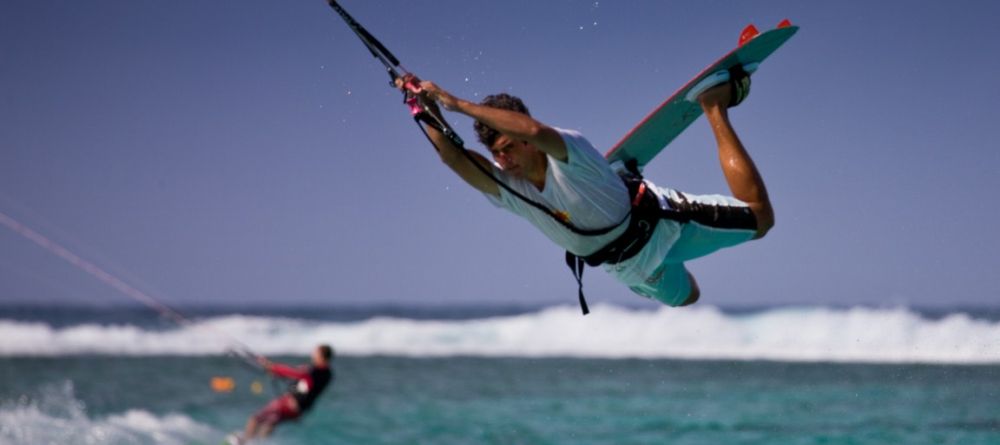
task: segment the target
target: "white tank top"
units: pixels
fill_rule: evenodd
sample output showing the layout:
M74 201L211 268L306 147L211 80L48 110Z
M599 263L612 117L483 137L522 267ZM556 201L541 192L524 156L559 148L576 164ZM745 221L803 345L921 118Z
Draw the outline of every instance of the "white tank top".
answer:
M494 165L494 173L510 187L530 199L558 212L568 214L570 224L583 229L600 229L622 222L629 211L630 205L627 188L618 175L613 171L604 157L590 142L577 132L555 128L564 140L567 150L567 162L562 162L549 156L544 188L540 191L526 179L507 176L498 166ZM525 218L559 246L578 256L586 256L595 252L619 236L626 229L627 223L606 234L597 236L578 235L557 222L550 216L526 203L501 187L499 198L486 194L487 198L493 203Z

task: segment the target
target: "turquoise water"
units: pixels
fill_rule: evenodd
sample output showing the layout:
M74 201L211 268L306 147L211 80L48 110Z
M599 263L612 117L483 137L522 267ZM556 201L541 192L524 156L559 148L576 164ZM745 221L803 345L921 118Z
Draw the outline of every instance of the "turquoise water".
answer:
M0 308L0 445L75 444L216 444L283 389L255 369L224 354L235 339L274 359L294 364L304 362L316 343L332 342L340 353L334 364L339 378L303 420L279 427L270 444L878 444L1000 444L1000 312L953 309L930 313L908 308L839 307L776 307L736 312L714 307L638 309L595 304L592 314L582 318L577 307L511 308L299 308L245 312L228 309L183 311L195 321L182 327L139 309ZM216 376L231 377L237 384L232 393L213 393L209 382ZM263 385L263 394L250 391L255 381Z
M796 363L718 360L521 358L457 357L422 358L345 356L336 359L337 381L303 420L280 428L268 444L344 443L349 444L827 444L1000 444L1000 365L931 365ZM253 395L248 386L261 376L226 356L168 356L132 357L130 356L0 357L0 444L67 444L218 443L226 432L240 428L246 417L266 402L273 390L264 378L265 395ZM232 376L238 384L233 393L217 394L208 389L211 376ZM275 358L293 363L306 360L300 355Z

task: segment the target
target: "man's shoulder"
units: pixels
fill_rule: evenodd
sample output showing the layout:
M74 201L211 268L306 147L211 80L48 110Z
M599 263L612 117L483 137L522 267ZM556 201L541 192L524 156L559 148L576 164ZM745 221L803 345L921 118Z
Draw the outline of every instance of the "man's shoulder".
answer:
M581 132L577 130L558 127L550 127L558 133L565 139L569 139L587 141L588 145L590 143L585 136Z
M596 168L600 169L608 164L602 153L580 132L575 130L553 127L563 138L566 144L567 150L567 164L571 166L575 165L581 167L592 169Z

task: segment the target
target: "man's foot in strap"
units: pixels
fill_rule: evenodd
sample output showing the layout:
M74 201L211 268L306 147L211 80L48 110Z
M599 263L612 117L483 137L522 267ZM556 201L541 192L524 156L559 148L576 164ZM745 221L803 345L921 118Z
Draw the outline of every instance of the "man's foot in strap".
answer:
M687 96L688 101L698 101L703 108L719 106L729 108L737 106L749 95L751 82L749 74L756 70L758 64L749 64L745 67L740 65L733 66L729 70L717 72L709 76L690 90Z

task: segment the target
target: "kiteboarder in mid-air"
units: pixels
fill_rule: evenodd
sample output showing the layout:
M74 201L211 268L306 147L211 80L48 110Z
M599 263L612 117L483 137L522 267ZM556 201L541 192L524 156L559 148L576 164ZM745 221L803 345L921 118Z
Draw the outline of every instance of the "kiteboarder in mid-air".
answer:
M592 265L602 264L605 269L634 292L672 306L684 306L697 302L700 293L694 277L685 269L684 262L727 247L763 237L774 224L774 212L761 176L729 120L728 109L739 104L749 93L750 79L748 73L735 70L727 80L704 91L696 99L708 120L715 138L722 169L733 197L718 195L695 195L655 185L638 177L637 168L609 163L580 133L550 126L532 118L521 99L507 94L490 95L477 104L456 97L435 84L407 75L397 80L397 86L419 96L429 111L442 120L438 106L474 118L476 134L492 155L492 160L457 145L440 130L430 125L424 127L443 162L467 183L487 196L491 203L524 217L568 253L568 260L575 259L582 275L582 261Z
M760 63L798 31L787 19L762 35L752 24L740 33L739 46L693 79L636 127L605 158L579 132L549 126L533 118L522 100L509 94L489 95L479 104L456 97L432 82L423 81L405 70L390 51L334 0L327 0L374 57L382 63L394 86L404 92L404 103L445 164L472 187L485 194L492 203L525 218L566 251L566 259L579 285L579 301L584 314L589 311L581 289L584 265L600 266L636 293L673 307L694 304L701 292L684 262L766 235L774 224L774 213L763 179L731 124L728 109L740 104L750 93L750 76ZM721 167L732 195L695 195L655 185L641 176L641 168L702 113L706 115L715 139ZM473 118L476 134L492 155L492 160L465 148L463 140L445 120L438 105Z

